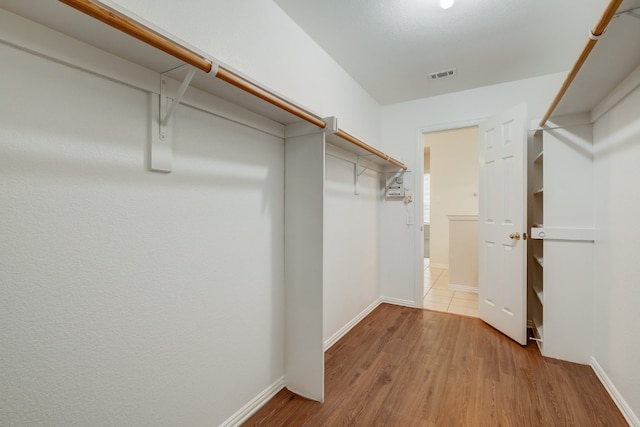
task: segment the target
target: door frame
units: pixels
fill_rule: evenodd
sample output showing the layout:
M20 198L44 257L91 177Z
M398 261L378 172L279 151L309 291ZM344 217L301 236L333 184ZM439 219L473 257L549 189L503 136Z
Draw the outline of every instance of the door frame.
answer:
M424 211L423 206L424 200L423 179L422 175L424 170L424 147L423 134L430 133L453 130L477 126L488 119L490 117L482 117L463 121L449 122L420 127L417 131L416 139L415 164L418 168L415 175L414 188L416 189L414 193L415 206L414 217L418 219L414 239L414 303L416 308L424 308L424 244L424 239L422 229L424 222Z

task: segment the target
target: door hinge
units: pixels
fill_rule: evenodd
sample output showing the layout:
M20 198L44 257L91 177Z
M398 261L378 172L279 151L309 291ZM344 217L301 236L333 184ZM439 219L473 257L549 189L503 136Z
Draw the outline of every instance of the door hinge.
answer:
M528 237L526 232L524 232L523 235L523 240L527 240L527 236Z

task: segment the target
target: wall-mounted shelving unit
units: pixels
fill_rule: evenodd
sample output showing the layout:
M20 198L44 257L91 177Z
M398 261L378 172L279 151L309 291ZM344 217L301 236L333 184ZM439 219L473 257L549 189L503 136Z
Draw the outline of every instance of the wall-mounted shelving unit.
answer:
M530 323L533 327L535 337L543 355L588 364L589 348L588 340L576 337L576 331L589 324L590 293L592 276L590 272L593 237L593 203L590 189L593 182L593 172L591 152L591 124L586 123L534 131L530 140L529 187L529 221L531 238L529 242L528 307ZM536 161L537 154L544 152L544 162Z
M190 81L189 85L284 126L305 121L323 130L327 125L323 118L309 109L267 88L238 71L169 34L154 25L107 1L83 0L61 0L57 2L46 0L34 0L27 2L12 2L0 1L0 7L57 31L172 79L182 83L192 67L198 69ZM406 166L401 162L339 129L329 142L358 155L365 152L378 158L377 163L406 170ZM154 91L160 93L160 81Z
M544 270L543 249L542 241L533 238L534 229L543 227L544 219L544 211L543 207L544 197L543 187L544 183L543 174L543 142L541 132L534 132L529 139L529 149L528 158L531 159L528 168L528 179L529 195L528 199L529 213L529 225L532 237L528 242L528 249L529 257L528 264L529 280L528 305L529 317L538 345L542 348L543 341L544 285L543 274Z
M593 242L595 236L592 193L593 183L593 123L624 97L640 80L640 50L629 55L629 49L621 50L621 46L629 46L629 40L640 40L640 21L634 13L640 6L639 0L611 0L598 22L591 31L591 35L543 118L530 126L533 130L529 139L529 224L530 228L529 253L529 316L543 355L588 364L591 353L590 339L579 334L579 330L591 330Z

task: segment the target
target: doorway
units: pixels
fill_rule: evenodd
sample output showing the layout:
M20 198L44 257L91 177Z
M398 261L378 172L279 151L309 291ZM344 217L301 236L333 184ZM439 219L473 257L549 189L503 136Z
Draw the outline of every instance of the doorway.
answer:
M423 308L478 317L477 282L477 234L467 230L474 218L477 228L479 175L478 129L476 125L463 128L426 133L422 135L424 165L423 170L423 237L424 245L423 276ZM458 224L452 220L464 218L464 228L457 230ZM450 267L454 267L454 278Z

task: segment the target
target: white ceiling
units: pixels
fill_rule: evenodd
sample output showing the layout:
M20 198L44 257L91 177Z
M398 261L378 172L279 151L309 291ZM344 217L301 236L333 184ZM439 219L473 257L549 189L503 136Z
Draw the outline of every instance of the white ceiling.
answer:
M274 0L293 20L331 56L369 93L382 105L400 102L547 74L568 71L588 39L588 32L596 24L607 4L608 0L457 0L451 9L441 10L438 0ZM455 67L458 73L454 77L432 81L427 74Z

